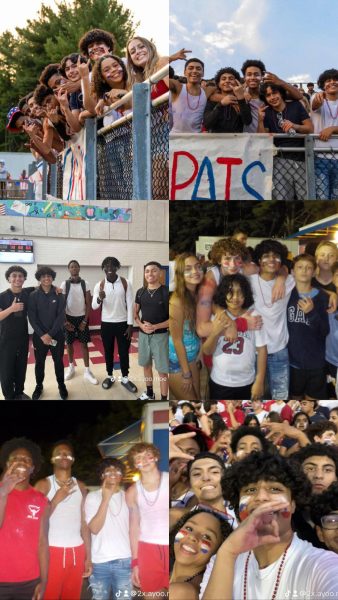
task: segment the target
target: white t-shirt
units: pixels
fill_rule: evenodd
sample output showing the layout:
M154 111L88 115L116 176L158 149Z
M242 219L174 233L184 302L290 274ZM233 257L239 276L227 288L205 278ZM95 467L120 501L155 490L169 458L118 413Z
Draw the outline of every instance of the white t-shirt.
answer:
M125 498L125 491L121 491L113 495L110 499L105 522L102 528L98 534L91 534L91 557L93 563L102 563L114 560L127 558L131 557L131 553L129 537L129 510ZM102 491L101 489L88 493L84 504L86 522L89 523L96 514L102 501Z
M254 413L260 424L262 423L264 419L268 416L269 413L267 411L263 410L260 413L256 414Z
M287 554L275 600L311 598L323 598L338 597L338 557L335 553L313 547L309 542L300 540L295 533L293 540ZM267 599L272 597L281 560L281 556L274 564L260 570L253 552L249 560L247 582L247 600ZM248 553L244 553L239 556L236 562L233 592L234 600L243 598L244 569Z
M129 281L127 279L127 290L125 291L120 277L118 276L114 283L108 282L105 277L104 290L106 296L103 301L102 306L102 321L115 323L127 321L127 325L133 325L133 310L134 300L132 287ZM99 281L95 286L93 294L92 307L95 311L97 309L102 305L97 303L97 298L99 297L100 285Z
M284 401L280 404L274 403L271 405L270 406L270 412L276 412L280 415L282 410L286 405Z
M211 374L212 381L219 385L231 387L240 387L254 383L256 372L255 368L256 352L256 347L260 347L266 345L266 339L264 325L261 330L256 331L248 330L245 332L238 332L238 338L232 343L228 341L222 336L218 337L217 345L213 355L213 364ZM235 317L228 311L226 311L229 317L235 320ZM254 310L253 314L257 314Z
M319 134L324 129L333 126L338 127L338 99L336 100L325 100L320 108L314 112L312 109L310 114L314 127L314 133ZM315 138L315 146L320 148L329 147L338 148L338 138L331 138L325 142ZM316 156L331 158L333 157L329 153L321 153L323 154L316 153ZM312 96L311 101L312 103L314 96Z
M315 548L309 542L300 540L295 533L292 543L288 551L285 563L283 568L277 593L276 600L293 600L331 598L338 598L338 555L329 551ZM260 569L253 553L249 560L247 582L247 600L266 600L272 597L281 560L281 557L274 563L264 569ZM243 600L244 569L248 553L243 553L236 559L233 593L233 600ZM204 574L201 586L200 597L201 599L211 574L215 558L213 556Z
M66 308L65 310L66 314L75 317L79 317L85 315L86 310L85 299L81 283L71 283L67 300ZM64 295L66 292L66 281L63 281L60 286ZM90 287L89 282L85 280L86 291L90 291Z
M290 275L288 275L285 282L286 290L284 298L276 302L272 303L271 299L272 295L272 289L275 283L275 279L268 281L264 280L257 274L253 274L248 277L253 291L255 308L263 318L267 341L268 353L271 354L283 349L287 346L289 337L288 332L286 311L291 292L295 285L294 278Z

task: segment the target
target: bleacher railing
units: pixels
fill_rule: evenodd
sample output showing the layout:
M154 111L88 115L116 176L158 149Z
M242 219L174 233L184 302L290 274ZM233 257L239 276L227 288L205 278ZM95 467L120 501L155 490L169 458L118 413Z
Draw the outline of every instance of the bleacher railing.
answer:
M104 117L133 98L133 111L108 125L97 130L97 118L85 119L85 199L133 199L137 200L168 199L169 194L168 171L169 149L169 92L152 101L151 96L151 86L168 75L168 66L165 66L143 83L134 84L133 89L105 111ZM43 168L42 199L47 199L47 195L64 200L62 190L62 155L60 155L57 164L47 166L45 162Z

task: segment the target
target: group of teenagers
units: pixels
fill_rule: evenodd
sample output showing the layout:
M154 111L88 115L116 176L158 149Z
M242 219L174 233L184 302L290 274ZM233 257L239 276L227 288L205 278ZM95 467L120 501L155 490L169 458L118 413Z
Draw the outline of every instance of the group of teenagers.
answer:
M303 90L283 80L277 75L266 70L265 64L259 59L249 59L244 62L241 69L243 77L232 67L225 67L218 70L213 80L203 84L204 64L200 58L186 58L191 51L184 48L178 58L185 60L184 78L176 77L172 70L169 84L171 95L171 133L265 133L280 134L274 140L274 146L279 149L273 160L273 180L272 199L283 200L306 200L306 182L305 153L291 148L304 148L304 138L293 137L298 134L317 134L315 141L315 160L316 198L325 200L338 198L338 160L337 156L338 142L338 128L338 72L336 68L327 69L319 75L317 84L320 91L314 93L314 86L310 87L310 94L305 94Z
M28 438L12 438L1 446L0 457L2 473L0 484L0 600L79 600L90 595L92 600L127 599L139 595L145 598L153 598L155 592L165 594L168 587L168 473L159 471L158 463L160 456L159 449L152 444L139 442L131 446L125 460L109 456L98 461L96 466L97 484L89 491L84 483L75 477L76 461L72 444L67 439L54 443L49 456L44 459L51 462L51 475L39 480L38 475L43 459L40 447ZM132 483L126 468L136 476Z
M132 111L132 97L121 104L124 95L131 91L135 83L140 83L148 79L169 62L167 57L160 57L155 45L151 40L135 35L127 41L125 58L116 54L116 41L113 34L101 29L93 29L84 33L79 42L79 52L75 51L61 58L59 62L46 65L40 74L38 85L19 100L17 106L12 107L7 116L7 130L12 133L27 133L30 148L36 160L43 159L50 163L57 163L57 157L64 149L67 142L75 142L87 118L99 116L101 125L106 126ZM150 98L154 99L168 92L168 78L165 77L152 85Z
M338 345L337 295L338 291L338 256L336 243L327 240L308 244L303 253L291 258L285 245L274 239L261 240L252 250L245 247L247 233L238 230L233 237L223 238L214 243L209 254L210 260L208 266L191 252L180 253L172 264L174 276L169 308L170 320L169 353L170 391L175 400L196 400L203 398L222 400L227 399L273 398L279 400L310 398L315 399L336 398L334 387L337 383ZM201 381L207 377L209 381L208 392L201 391Z
M336 597L338 593L338 401L294 401L211 401L171 402L169 467L170 509L170 582L169 591L171 600L251 600Z
M76 340L81 344L84 366L84 381L94 385L100 383L91 371L88 345L90 341L90 314L92 310L101 310L100 331L103 344L107 376L102 383L103 390L109 390L116 381L113 369L117 367L114 355L115 339L118 348L121 385L130 393L136 394L138 388L129 378L129 355L134 323L139 328L138 345L138 363L144 370L146 390L140 394L138 400L155 400L153 384L153 364L159 375L161 400L166 400L168 393L168 288L161 283L161 265L156 261L149 261L144 267L144 286L138 289L134 296L131 282L117 274L121 264L117 258L108 256L103 261L101 267L104 273L103 279L96 284L92 294L89 282L81 278L79 261L73 259L68 263L69 278L55 286L56 273L50 266L40 266L36 272L37 287L25 287L27 272L21 265L13 265L7 269L5 276L9 287L0 294L0 378L3 395L6 400L29 400L30 398L24 391L29 349L29 337L28 320L33 330L32 342L34 350L36 387L32 394L32 400L39 400L44 394L45 363L49 350L52 356L60 399L66 400L69 394L65 383L76 375L74 355L74 344ZM63 362L66 342L70 366L65 370Z

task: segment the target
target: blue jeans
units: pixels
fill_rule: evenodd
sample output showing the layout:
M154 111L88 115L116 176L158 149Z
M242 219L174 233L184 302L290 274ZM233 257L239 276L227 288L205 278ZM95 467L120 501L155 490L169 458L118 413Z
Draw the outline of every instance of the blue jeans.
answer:
M316 194L317 199L325 200L338 199L338 158L327 158L315 157Z
M289 363L288 350L287 347L275 353L268 354L267 363L267 371L270 394L269 398L277 400L283 399L284 400L288 399L289 391Z
M92 592L92 600L109 600L111 592L113 600L116 598L122 600L131 598L131 593L132 589L131 582L131 558L124 559L118 559L102 563L93 563L93 572L89 579Z

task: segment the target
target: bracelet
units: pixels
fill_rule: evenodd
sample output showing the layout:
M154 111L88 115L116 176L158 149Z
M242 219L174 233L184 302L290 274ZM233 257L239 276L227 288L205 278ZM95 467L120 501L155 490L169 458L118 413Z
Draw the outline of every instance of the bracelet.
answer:
M133 567L138 566L138 559L136 558L134 559L132 559L131 562L131 568L135 568Z
M182 374L182 378L185 379L190 379L192 376L192 374L190 370L189 372L185 374L183 372Z
M83 319L82 322L85 324L87 324L87 320Z

